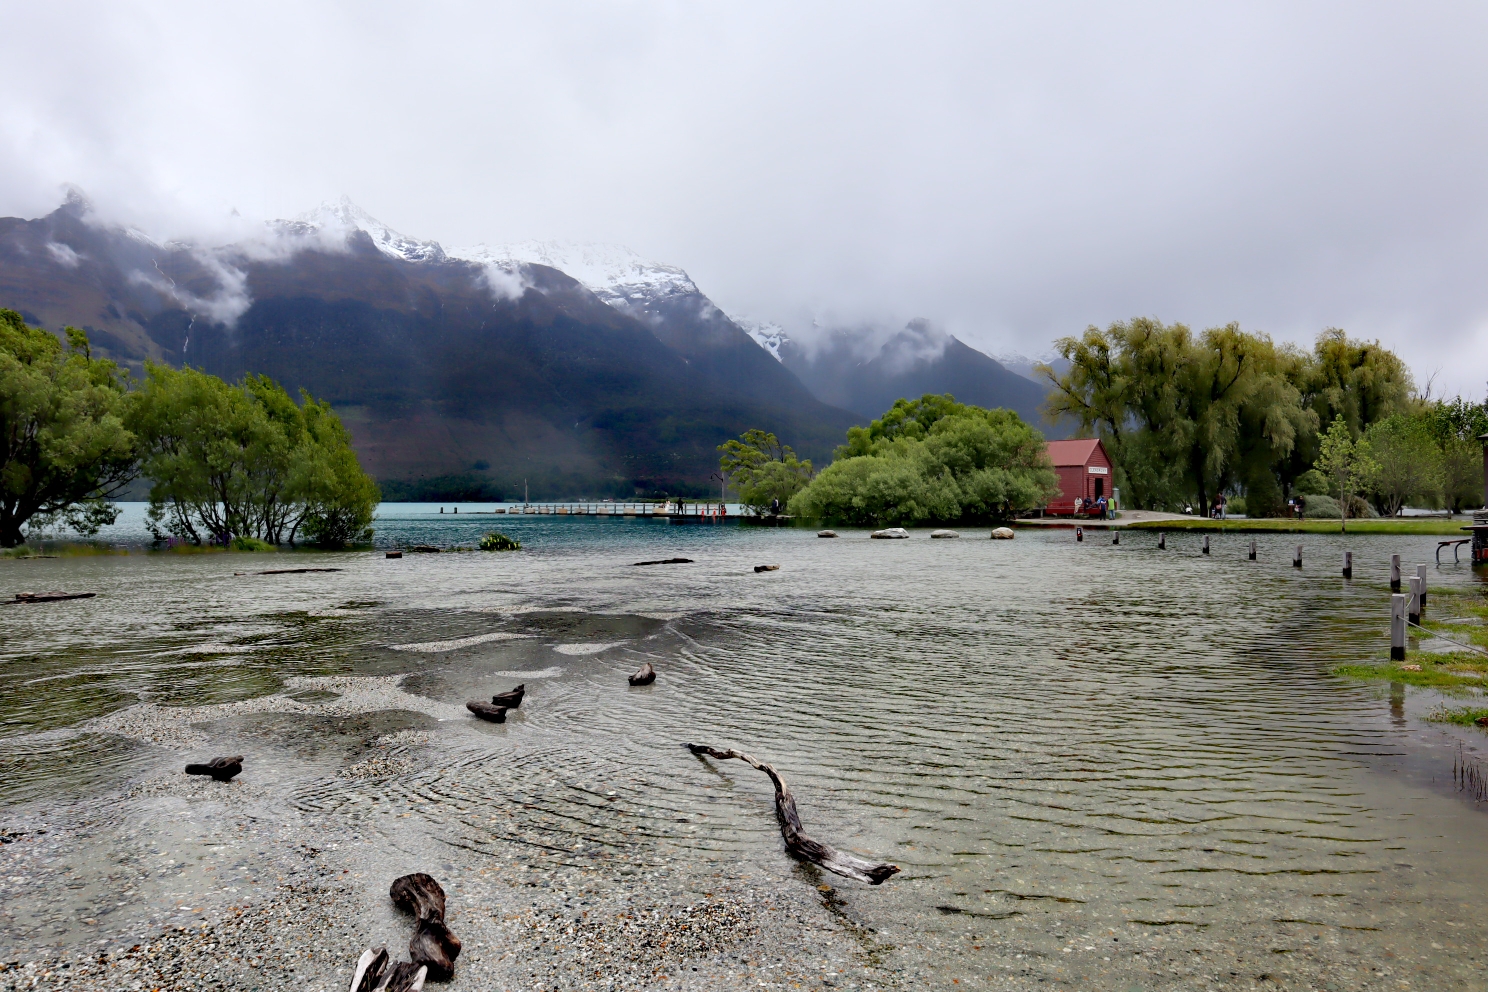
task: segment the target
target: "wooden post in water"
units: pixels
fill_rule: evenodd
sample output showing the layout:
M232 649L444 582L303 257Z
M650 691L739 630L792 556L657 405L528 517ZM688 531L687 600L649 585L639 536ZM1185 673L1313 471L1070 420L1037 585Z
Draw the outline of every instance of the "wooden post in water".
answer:
M1077 542L1083 542L1083 528L1077 526L1076 531L1076 536Z
M1204 536L1202 552L1205 555L1210 555L1211 551L1210 544L1210 538L1207 534Z
M1120 533L1119 529L1113 528L1113 538L1112 545L1119 545L1120 541Z
M1166 545L1165 542L1165 532L1160 532L1159 535L1158 550L1165 550Z
M1390 627L1391 645L1390 660L1395 661L1401 661L1405 660L1406 640L1406 597L1402 594L1396 593L1391 595L1391 618Z
M1420 609L1421 585L1419 577L1410 577L1409 582L1409 593L1407 613L1409 623L1419 625L1421 618Z
M1257 543L1256 539L1252 538L1249 545L1249 553L1248 558L1251 562L1257 560Z
M1391 554L1390 586L1392 593L1398 593L1401 588L1400 554Z
M1424 564L1418 564L1417 569L1417 575L1420 581L1420 593L1419 612L1423 614L1426 607L1427 593L1427 566Z
M1352 551L1345 551L1342 574L1345 579L1352 579Z
M1302 568L1302 559L1303 545L1299 544L1295 546L1293 563L1293 567L1298 569Z

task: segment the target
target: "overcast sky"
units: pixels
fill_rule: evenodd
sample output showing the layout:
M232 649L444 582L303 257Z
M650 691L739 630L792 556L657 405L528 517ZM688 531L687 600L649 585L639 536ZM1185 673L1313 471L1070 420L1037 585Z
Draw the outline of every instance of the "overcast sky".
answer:
M292 216L343 194L402 232L455 245L537 238L615 242L683 268L724 308L786 325L928 317L979 348L1041 354L1055 337L1139 314L1203 327L1230 321L1303 343L1330 324L1393 347L1438 388L1482 398L1488 373L1488 57L1488 5L1411 3L1079 4L540 3L136 5L0 2L6 40L0 87L0 215L36 216L57 206L63 182L82 186L102 213L161 235L223 238L234 207L246 218Z

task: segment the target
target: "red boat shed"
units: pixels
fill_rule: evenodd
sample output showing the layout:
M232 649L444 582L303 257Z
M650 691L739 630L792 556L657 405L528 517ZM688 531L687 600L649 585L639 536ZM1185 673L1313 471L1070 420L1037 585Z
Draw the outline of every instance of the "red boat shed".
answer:
M1076 514L1075 499L1081 499L1080 515L1091 513L1092 504L1101 497L1112 498L1113 465L1099 439L1072 439L1046 442L1046 449L1054 467L1061 491L1059 495L1045 506L1044 512L1053 515L1072 515Z

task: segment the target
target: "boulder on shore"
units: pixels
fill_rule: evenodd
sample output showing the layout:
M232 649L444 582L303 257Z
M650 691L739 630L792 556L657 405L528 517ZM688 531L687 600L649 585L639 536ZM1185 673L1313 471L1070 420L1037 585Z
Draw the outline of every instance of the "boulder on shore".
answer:
M910 537L909 532L901 527L894 527L875 531L871 533L871 538L876 539L906 539Z
M932 532L930 537L934 539L950 539L959 538L960 534L954 530L944 529L937 529Z
M991 532L990 539L1014 539L1015 533L1011 528L1005 527L998 527Z

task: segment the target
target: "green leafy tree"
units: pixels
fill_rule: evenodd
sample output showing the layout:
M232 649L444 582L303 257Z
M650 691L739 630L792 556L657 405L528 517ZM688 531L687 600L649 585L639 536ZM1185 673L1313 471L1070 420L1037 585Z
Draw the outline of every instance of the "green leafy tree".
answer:
M720 470L737 492L741 503L758 516L770 511L776 499L782 508L810 481L813 471L810 460L799 460L791 448L781 443L775 434L752 428L738 439L729 441L720 446Z
M27 525L62 523L88 535L116 519L117 511L109 502L135 475L134 438L122 419L127 381L112 362L92 359L85 333L67 327L68 347L47 331L27 326L16 311L0 309L0 546L13 547L20 543Z
M360 469L343 426L328 405L304 397L302 407L267 376L250 376L235 385L193 368L175 369L149 364L143 388L133 397L130 424L140 440L143 473L152 480L149 518L158 538L167 532L197 543L229 543L246 537L276 544L295 541L302 526L311 542L334 546L370 538L369 524L378 498L375 484Z
M1423 418L1395 414L1370 425L1364 436L1372 463L1366 479L1377 509L1382 515L1395 516L1409 502L1418 500L1430 504L1440 499L1443 481L1442 456Z
M1428 427L1441 451L1442 461L1442 493L1444 505L1453 513L1461 512L1466 508L1484 505L1484 475L1483 442L1478 439L1488 432L1488 411L1484 404L1470 403L1459 396L1449 401L1441 401L1431 404L1425 415Z
M1174 508L1191 502L1206 506L1215 494L1238 486L1270 492L1265 482L1277 460L1291 453L1300 436L1316 430L1316 417L1305 408L1296 380L1300 360L1295 352L1276 347L1267 336L1246 333L1233 323L1195 336L1186 326L1139 318L1056 342L1056 349L1070 363L1063 375L1044 364L1039 370L1054 388L1047 406L1049 418L1073 417L1083 433L1101 436L1117 467L1117 479L1135 508ZM1257 503L1275 501L1266 494Z
M1355 493L1375 470L1367 442L1363 441L1356 443L1342 414L1337 414L1327 432L1321 436L1318 447L1319 453L1315 469L1329 480L1337 494L1337 501L1340 507L1348 507ZM1347 513L1340 511L1341 530L1346 531Z
M951 396L927 395L916 401L902 400L867 428L853 428L838 457L790 502L791 512L801 516L863 525L912 523L1004 518L1048 501L1057 491L1057 480L1046 455L1042 435L1009 410L988 410L956 403Z

